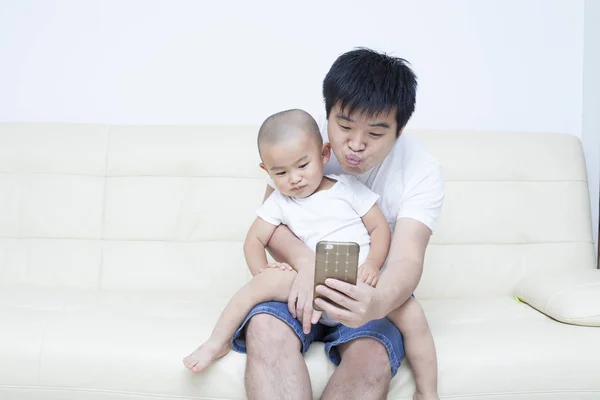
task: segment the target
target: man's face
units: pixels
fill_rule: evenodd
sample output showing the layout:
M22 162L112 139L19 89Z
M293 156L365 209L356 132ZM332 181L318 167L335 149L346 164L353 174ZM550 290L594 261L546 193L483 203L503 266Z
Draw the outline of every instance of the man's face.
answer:
M375 116L369 116L356 110L352 115L341 109L338 102L330 111L327 128L332 149L342 168L346 173L355 174L361 174L380 164L392 150L396 139L397 125L395 117L395 110Z

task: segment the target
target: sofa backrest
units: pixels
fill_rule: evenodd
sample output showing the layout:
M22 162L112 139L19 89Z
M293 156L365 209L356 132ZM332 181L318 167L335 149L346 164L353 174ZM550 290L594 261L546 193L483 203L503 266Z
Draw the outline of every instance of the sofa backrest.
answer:
M522 277L540 270L554 271L576 268L596 268L585 163L580 140L575 136L563 134L422 131L417 134L431 150L442 165L446 184L446 195L437 230L433 236L427 251L423 277L417 291L419 297L483 297L509 294Z
M230 295L249 278L241 246L265 191L265 173L257 167L256 127L179 127L66 124L0 123L0 287L32 286L135 291L190 291ZM448 132L415 132L441 161L447 182L445 206L428 250L424 275L417 292L420 297L474 297L507 294L525 274L539 269L594 268L594 256L585 168L579 139L566 135Z

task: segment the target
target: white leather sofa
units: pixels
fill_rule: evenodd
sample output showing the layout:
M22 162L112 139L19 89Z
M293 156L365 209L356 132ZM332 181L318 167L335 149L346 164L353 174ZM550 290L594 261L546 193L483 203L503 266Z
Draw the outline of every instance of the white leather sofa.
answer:
M265 182L255 147L256 127L180 127L2 123L0 127L0 399L102 400L107 399L243 399L245 356L232 352L200 376L183 367L182 358L207 338L220 311L231 294L249 278L241 249L244 236L264 193ZM441 396L452 400L600 399L600 328L580 325L599 325L600 283L596 268L584 161L579 139L567 135L431 131L407 133L418 135L441 161L447 182L444 208L427 253L425 271L416 294L427 314L437 344ZM324 357L322 344L313 345L306 357L317 399L335 367ZM410 399L414 389L410 368L405 362L390 388L389 399Z

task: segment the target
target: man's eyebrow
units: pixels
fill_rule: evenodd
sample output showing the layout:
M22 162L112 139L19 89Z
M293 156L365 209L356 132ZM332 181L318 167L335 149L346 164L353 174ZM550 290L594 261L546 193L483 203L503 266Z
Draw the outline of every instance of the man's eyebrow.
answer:
M293 163L296 164L305 159L308 158L308 155L304 155L304 156L300 158L295 162ZM275 166L270 168L271 170L280 169L284 169L284 167Z
M390 126L387 122L383 121L378 121L373 123L367 124L371 127L380 127L388 129L390 128ZM345 120L349 122L356 122L351 117L340 113L335 116L339 119Z
M348 116L340 113L339 113L335 116L339 119L342 119L347 121L350 122L354 122L354 120Z
M371 124L367 124L371 127L375 127L390 128L390 126L387 122L381 121L376 122Z

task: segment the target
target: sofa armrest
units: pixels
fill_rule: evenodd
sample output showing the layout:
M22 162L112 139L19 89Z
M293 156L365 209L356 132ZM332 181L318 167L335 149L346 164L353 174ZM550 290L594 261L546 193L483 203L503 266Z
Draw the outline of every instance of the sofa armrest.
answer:
M594 269L574 270L557 273L542 272L534 274L525 278L517 285L516 292L517 299L529 305L544 314L556 320L569 324L587 326L600 326L600 270Z

